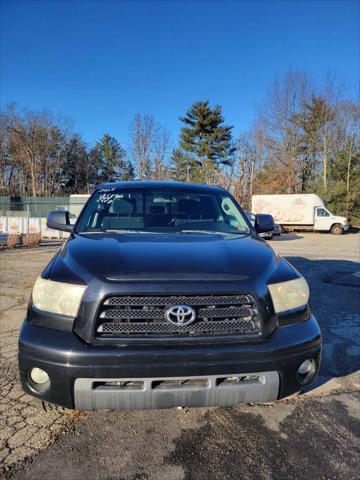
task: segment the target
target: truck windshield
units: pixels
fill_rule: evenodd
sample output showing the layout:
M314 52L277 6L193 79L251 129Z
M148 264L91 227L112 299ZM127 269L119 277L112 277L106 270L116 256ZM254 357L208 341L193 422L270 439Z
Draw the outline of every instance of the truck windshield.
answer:
M142 188L125 189L120 187L100 189L93 195L79 218L76 228L76 233L90 233L115 231L120 233L131 232L142 233L146 232L159 233L212 233L235 234L250 234L249 225L241 211L226 192L219 192L205 191L200 193L187 190Z
M326 209L322 208L317 208L317 216L322 217L326 217L330 216L330 214Z

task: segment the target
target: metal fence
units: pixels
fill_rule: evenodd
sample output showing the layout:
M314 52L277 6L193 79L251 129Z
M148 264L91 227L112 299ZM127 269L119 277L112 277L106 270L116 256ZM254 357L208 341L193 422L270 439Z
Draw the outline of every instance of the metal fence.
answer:
M55 209L62 206L67 209L70 202L70 197L38 197L40 198L32 197L0 197L0 216L19 216L46 217L48 210L53 205Z
M43 238L64 238L67 234L49 229L46 225L46 217L49 212L55 210L69 210L72 223L74 223L88 197L89 196L78 196L76 195L68 197L39 198L27 197L17 197L16 199L7 197L0 197L0 233L15 234L19 234L40 233Z

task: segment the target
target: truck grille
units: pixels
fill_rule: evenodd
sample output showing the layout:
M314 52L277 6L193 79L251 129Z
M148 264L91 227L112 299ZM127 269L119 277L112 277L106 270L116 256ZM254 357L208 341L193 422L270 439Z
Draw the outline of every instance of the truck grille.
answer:
M253 297L249 295L183 295L175 296L113 296L106 299L101 305L97 321L96 334L97 338L116 337L159 337L225 335L242 334L249 336L258 336L260 332L260 320L258 311ZM177 305L184 305L192 307L197 315L194 322L189 325L178 325L168 322L165 317L165 309Z

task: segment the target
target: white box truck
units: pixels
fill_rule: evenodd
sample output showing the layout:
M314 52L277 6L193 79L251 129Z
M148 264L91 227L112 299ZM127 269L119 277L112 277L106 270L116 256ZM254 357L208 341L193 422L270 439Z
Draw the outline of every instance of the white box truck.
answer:
M253 195L252 200L252 212L256 214L261 213L266 214L270 214L274 217L274 221L282 226L284 230L302 230L327 231L333 234L341 234L349 229L348 218L341 216L337 216L331 213L326 207L322 199L317 194L281 194L277 195Z

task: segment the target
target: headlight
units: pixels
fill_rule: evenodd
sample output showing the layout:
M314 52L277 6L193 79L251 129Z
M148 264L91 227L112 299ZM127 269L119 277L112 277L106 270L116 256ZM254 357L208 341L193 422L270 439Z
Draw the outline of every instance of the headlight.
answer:
M275 312L279 313L304 306L307 304L309 297L309 288L306 280L302 277L285 282L268 285L269 290L272 298Z
M84 293L87 287L85 286L70 284L48 280L38 277L33 288L32 296L33 304L37 309L53 313L76 317Z

